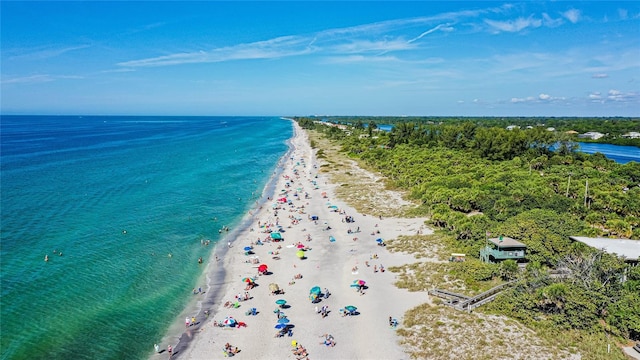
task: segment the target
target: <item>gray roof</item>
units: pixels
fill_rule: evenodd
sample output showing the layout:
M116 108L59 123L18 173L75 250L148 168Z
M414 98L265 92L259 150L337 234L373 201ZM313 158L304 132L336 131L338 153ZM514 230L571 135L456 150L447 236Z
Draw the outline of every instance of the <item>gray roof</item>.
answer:
M493 238L487 239L497 246L506 248L509 247L526 247L526 245L512 238L508 237L502 237L502 239L498 238Z
M603 238L595 238L574 236L570 236L570 239L580 242L592 247L602 250L606 252L623 256L628 259L640 259L640 240Z

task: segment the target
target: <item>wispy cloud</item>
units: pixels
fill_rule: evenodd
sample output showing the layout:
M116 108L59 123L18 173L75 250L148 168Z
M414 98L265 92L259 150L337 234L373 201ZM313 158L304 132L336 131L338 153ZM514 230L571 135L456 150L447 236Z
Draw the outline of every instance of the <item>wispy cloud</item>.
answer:
M514 20L502 21L497 21L485 19L485 23L498 32L518 32L524 29L531 28L539 28L542 24L542 20L534 18L535 17L531 16L527 18L520 17Z
M79 76L57 75L40 74L38 75L25 76L21 77L5 78L2 80L2 84L18 84L41 83L52 82L57 80L66 79L79 79L83 78Z
M292 35L261 41L239 44L226 47L178 53L121 62L117 66L134 68L139 67L164 66L193 63L211 63L236 60L270 59L319 53L328 56L358 54L364 54L374 52L380 55L390 52L416 49L418 41L435 32L450 32L454 30L454 25L462 20L477 19L483 15L500 13L512 7L506 5L500 7L475 10L468 10L439 14L434 16L399 19L359 25L350 27L329 29L310 34ZM408 37L413 31L416 35Z
M29 61L44 60L60 56L66 53L79 50L85 49L91 46L89 45L76 45L78 46L56 47L52 47L32 49L14 49L10 50L9 60L14 60Z
M562 13L563 17L564 17L572 23L576 23L580 20L581 16L581 12L578 10L574 9L570 9Z

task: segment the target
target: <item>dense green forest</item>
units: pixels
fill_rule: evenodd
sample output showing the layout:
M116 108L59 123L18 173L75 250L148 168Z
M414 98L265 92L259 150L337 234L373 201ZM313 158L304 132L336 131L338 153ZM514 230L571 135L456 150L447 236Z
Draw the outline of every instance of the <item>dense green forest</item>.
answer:
M526 271L519 271L515 263L507 260L499 265L474 265L473 276L488 281L495 278L518 279L517 284L487 307L488 311L497 311L533 324L594 332L603 331L623 338L640 340L640 267L631 268L620 258L572 241L568 236L575 235L640 239L640 163L618 164L599 154L591 155L575 152L575 141L562 132L552 132L541 126L506 130L505 124L514 124L514 119L494 119L479 125L480 119L449 119L442 121L426 118L419 121L382 118L345 118L339 122L352 124L346 129L319 124L312 118L297 118L302 127L319 131L340 144L344 152L383 174L390 180L390 185L407 191L420 205L414 215L428 216L432 227L451 238L452 249L476 256L484 245L487 232L509 236L528 245ZM545 126L605 132L603 127L590 127L591 119L544 119ZM620 132L638 131L639 119L606 119L607 126ZM377 124L395 124L390 132L376 131ZM564 269L564 276L550 276L559 269ZM558 147L554 152L548 149L553 143ZM540 119L522 119L523 123Z
M506 129L510 125L521 129L536 128L540 130L552 129L555 134L563 139L570 139L574 141L605 143L620 145L640 146L640 139L628 139L621 136L630 132L640 132L640 118L622 118L618 117L600 118L548 117L543 118L539 117L409 117L339 117L335 116L322 118L323 120L338 124L346 124L358 128L369 126L376 128L380 125L402 126L410 123L419 127L438 125L472 124L477 127L498 128ZM577 136L587 132L599 132L606 135L596 140L582 138ZM312 120L320 120L317 118L308 118Z

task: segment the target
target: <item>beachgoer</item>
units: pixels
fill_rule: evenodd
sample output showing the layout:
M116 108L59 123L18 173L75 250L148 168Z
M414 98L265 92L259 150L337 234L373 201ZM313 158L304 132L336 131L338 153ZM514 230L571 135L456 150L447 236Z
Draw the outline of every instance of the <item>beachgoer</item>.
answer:
M195 327L196 323L196 318L195 316L191 318L191 325L194 325Z
M46 262L48 262L49 258L48 259L48 255L45 255L44 260Z
M231 243L229 240L228 244L228 248L231 248Z
M190 321L192 320L188 317L186 317L185 320L185 326L188 327L190 326Z
M170 358L172 355L173 349L171 345L168 345L167 350Z
M160 352L159 347L160 346L156 343L155 345L154 343L154 348L156 352L157 353L159 353Z

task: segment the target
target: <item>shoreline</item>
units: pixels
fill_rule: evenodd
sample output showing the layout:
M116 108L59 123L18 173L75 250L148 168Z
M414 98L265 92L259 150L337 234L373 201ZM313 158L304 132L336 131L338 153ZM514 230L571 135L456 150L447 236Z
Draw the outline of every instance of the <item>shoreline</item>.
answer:
M271 176L265 185L260 196L233 228L218 239L213 244L213 249L205 262L206 266L196 283L204 283L204 297L189 300L183 309L168 329L158 345L162 355L168 345L172 346L174 354L173 358L177 358L178 354L188 348L193 339L193 330L206 325L216 314L215 309L222 301L225 294L223 290L227 279L227 270L223 261L230 249L225 243L229 242L233 243L233 239L237 239L239 235L247 231L254 220L258 210L267 204L269 197L274 197L279 178L283 171L283 165L293 152L292 139L296 136L294 127L293 136L286 141L288 148L276 164ZM182 318L195 316L198 321L198 328L184 330ZM157 359L157 353L153 352L148 359ZM294 119L282 118L293 123ZM205 309L209 311L208 315L204 314Z
M379 237L390 239L424 230L424 219L379 218L359 213L333 195L336 184L331 184L327 175L318 174L319 166L306 132L290 119L294 128L293 137L288 141L289 149L280 160L258 203L243 218L236 229L220 239L222 248L216 248L208 261L205 276L208 281L206 298L200 299L196 326L184 327L175 347L171 337L165 338L159 348L166 348L166 343L174 346L174 359L223 358L223 344L230 343L242 350L237 356L245 358L296 358L290 350L294 340L307 348L310 358L409 358L399 344L395 329L389 326L388 319L391 315L402 323L401 315L409 309L427 301L427 295L400 290L393 285L395 274L377 271L384 262L386 267L415 261L412 256L387 252L374 241ZM285 298L291 307L283 310L291 321L292 336L274 340L276 318L272 312L277 298ZM242 249L255 241L257 235L265 243L254 247L255 256L268 265L270 274L260 276ZM229 309L222 306L225 301L234 301L234 294L243 295L245 277L254 277L258 286L250 290L250 300L239 302L240 308ZM309 289L314 286L329 289L331 296L314 305L309 300ZM265 222L273 227L282 226L284 242L268 242L269 234L263 231ZM231 316L248 325L242 328L216 326L216 322ZM319 344L320 336L329 333L335 337L337 349ZM342 317L338 311L346 305L357 306L359 315ZM368 288L361 294L349 285L360 278L365 279ZM296 242L308 247L305 261L296 257ZM272 296L268 285L273 282L286 292L281 296ZM290 203L267 206L279 196L286 196ZM327 318L316 313L315 306L329 306ZM257 315L245 315L250 308L258 309ZM162 358L167 352L151 355L150 359ZM348 215L354 219L353 225L344 221ZM311 215L319 216L319 222L310 220ZM202 315L205 308L210 310L209 317ZM232 238L232 248L223 243ZM214 258L222 254L219 265ZM328 241L329 236L335 237L335 242ZM336 206L340 211L335 211L329 206Z

